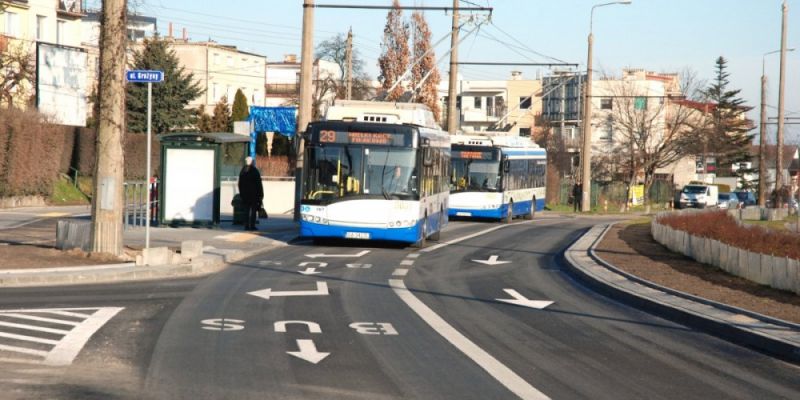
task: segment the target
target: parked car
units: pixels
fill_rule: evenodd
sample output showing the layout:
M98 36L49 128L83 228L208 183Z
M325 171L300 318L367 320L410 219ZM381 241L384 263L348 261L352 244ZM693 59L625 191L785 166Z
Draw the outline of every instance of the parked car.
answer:
M719 196L717 206L720 209L735 209L739 207L739 201L737 196L733 193L728 192L726 193L719 193Z
M681 192L679 199L679 207L682 208L692 207L701 208L708 208L717 206L719 195L718 186L713 185L693 184L685 186Z
M744 207L753 205L758 204L754 193L746 191L739 191L733 192L737 197L740 204Z

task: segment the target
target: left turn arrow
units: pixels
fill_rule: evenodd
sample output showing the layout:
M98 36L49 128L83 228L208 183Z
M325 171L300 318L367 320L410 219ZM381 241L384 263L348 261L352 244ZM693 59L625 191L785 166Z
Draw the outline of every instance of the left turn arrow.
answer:
M329 295L327 282L318 281L316 290L296 291L274 291L270 288L260 290L251 292L248 292L248 294L268 300L272 297L287 296L310 296Z

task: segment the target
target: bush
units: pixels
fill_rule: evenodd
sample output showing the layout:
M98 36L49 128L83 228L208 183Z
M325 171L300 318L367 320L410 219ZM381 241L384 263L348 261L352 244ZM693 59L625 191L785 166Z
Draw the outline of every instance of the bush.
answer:
M146 171L146 156L147 134L125 134L125 140L123 149L124 155L124 173L126 179L135 180L145 180ZM151 174L157 174L159 170L160 160L160 143L154 136L152 141L151 164Z
M96 143L96 129L90 128L76 128L72 160L72 166L76 168L82 176L93 176L95 163Z
M754 252L782 257L787 257L800 260L800 235L789 232L777 231L758 226L748 226L739 224L731 215L724 211L712 211L687 214L672 213L658 218L658 223L701 237L710 238L732 246Z
M261 173L262 176L282 177L293 176L294 166L290 164L290 159L286 156L277 156L273 155L272 157L261 156L257 156L256 164Z

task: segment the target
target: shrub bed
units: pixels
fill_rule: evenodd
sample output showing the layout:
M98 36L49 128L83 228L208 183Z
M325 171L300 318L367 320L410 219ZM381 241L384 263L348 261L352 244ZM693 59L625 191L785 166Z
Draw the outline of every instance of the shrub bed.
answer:
M662 216L657 219L658 223L683 231L696 236L717 240L723 243L753 252L775 256L792 258L800 260L800 235L794 233L772 230L757 226L747 226L739 224L731 215L724 211L710 211L687 214L670 214Z

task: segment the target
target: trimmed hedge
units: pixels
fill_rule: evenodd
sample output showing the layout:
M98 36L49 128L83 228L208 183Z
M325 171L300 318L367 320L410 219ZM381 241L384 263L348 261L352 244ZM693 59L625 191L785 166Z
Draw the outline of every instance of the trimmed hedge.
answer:
M701 237L710 238L748 251L780 257L787 257L800 260L800 235L791 232L777 231L758 226L750 226L741 224L725 211L710 211L693 213L685 215L671 214L659 217L656 222Z

